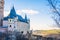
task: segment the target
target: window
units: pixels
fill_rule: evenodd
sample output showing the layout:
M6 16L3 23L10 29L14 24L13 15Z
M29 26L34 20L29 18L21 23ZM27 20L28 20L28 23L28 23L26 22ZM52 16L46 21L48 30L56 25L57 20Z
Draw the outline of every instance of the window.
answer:
M11 28L11 25L10 26Z
M11 23L11 20L10 21Z
M22 34L25 32L21 31Z
M15 26L14 27L15 29Z

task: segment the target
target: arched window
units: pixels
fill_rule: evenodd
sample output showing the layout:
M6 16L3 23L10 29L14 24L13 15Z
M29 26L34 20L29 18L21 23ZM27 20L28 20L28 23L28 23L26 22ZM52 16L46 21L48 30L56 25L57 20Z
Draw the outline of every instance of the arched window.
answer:
M10 26L11 28L11 25Z
M10 21L11 23L11 20Z

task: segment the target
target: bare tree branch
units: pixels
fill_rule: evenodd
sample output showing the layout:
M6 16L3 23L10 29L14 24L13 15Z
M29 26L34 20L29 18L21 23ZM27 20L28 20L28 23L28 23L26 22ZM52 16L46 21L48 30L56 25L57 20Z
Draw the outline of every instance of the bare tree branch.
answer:
M53 17L52 16L53 19L56 23L59 28L60 26L60 25L58 21Z
M59 16L60 16L60 14L57 10L54 4L53 6L53 2L50 0L48 0L48 2L52 7Z
M51 7L52 7L53 10L55 11L51 11L53 12L56 13L54 17L52 17L53 19L55 21L58 27L60 27L60 12L59 11L60 9L57 10L58 2L60 2L58 0L53 0L53 1L52 0L47 0ZM55 2L55 3L54 3ZM56 5L55 5L56 4ZM59 8L59 7L58 7ZM57 16L57 17L56 16ZM56 17L56 18L55 18Z

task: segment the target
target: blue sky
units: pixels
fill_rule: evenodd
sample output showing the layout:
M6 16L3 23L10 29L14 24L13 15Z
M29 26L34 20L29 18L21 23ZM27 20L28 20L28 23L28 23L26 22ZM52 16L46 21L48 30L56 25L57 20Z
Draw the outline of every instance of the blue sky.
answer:
M35 30L40 30L51 29L56 28L56 25L54 21L51 17L50 12L49 14L50 10L49 12L50 9L48 8L50 8L47 1L45 0L5 0L5 3L4 8L5 14L4 14L6 17L14 4L15 9L17 13L18 14L22 16L23 18L26 12L27 15L29 19L30 17L30 29Z

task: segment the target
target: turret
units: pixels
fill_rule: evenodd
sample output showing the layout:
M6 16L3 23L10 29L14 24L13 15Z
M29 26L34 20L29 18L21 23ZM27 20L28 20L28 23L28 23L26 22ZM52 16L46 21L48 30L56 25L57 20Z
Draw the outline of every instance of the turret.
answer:
M0 26L3 26L3 22L4 10L4 0L0 0Z
M27 20L27 15L25 13L25 20Z

